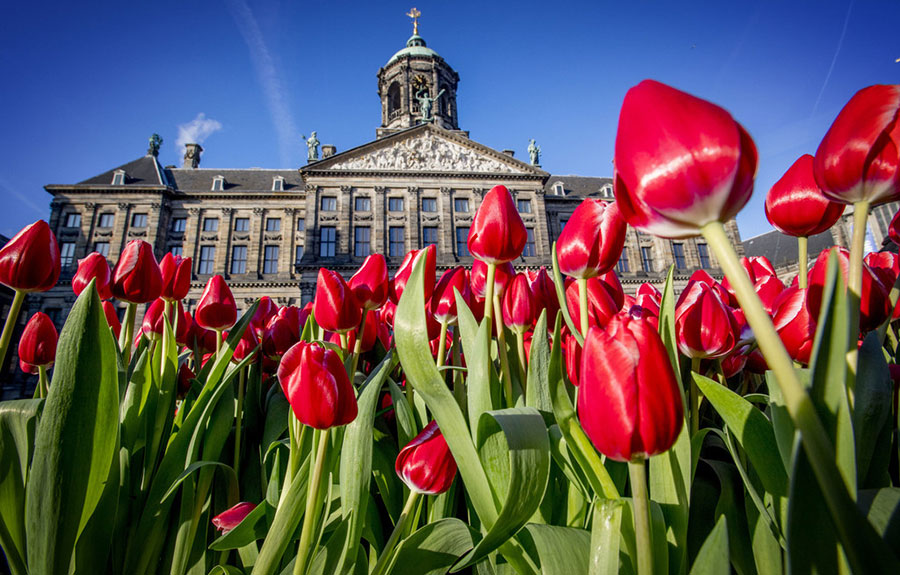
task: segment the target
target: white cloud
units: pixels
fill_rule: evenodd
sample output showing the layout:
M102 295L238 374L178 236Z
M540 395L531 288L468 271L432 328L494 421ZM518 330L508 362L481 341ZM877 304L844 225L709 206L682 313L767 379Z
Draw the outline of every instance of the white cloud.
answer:
M178 136L176 142L176 147L180 154L183 154L185 145L189 143L195 143L202 144L204 140L212 134L222 129L222 124L216 120L206 117L204 113L198 113L196 117L191 121L178 126Z

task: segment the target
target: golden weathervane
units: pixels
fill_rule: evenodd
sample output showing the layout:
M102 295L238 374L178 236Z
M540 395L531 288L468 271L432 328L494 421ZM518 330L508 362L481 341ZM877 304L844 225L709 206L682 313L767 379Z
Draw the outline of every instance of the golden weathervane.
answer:
M421 12L417 8L413 7L406 15L413 19L414 27L413 35L418 35L418 19L421 15Z

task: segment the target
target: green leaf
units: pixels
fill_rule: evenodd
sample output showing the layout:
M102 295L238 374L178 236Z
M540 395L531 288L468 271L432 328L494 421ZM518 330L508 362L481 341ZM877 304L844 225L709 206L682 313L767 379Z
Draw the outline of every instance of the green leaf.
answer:
M720 483L720 492L715 512L717 517L724 516L731 527L728 531L729 546L732 551L731 558L738 575L756 575L756 570L744 507L741 503L743 489L740 476L735 466L720 461L710 460L705 462L713 469Z
M540 565L542 575L587 575L589 566L591 549L591 534L583 529L530 523L525 526L525 531L532 540Z
M209 549L215 551L225 551L233 549L238 549L265 537L268 531L267 514L272 510L264 500L255 508L235 527L222 535L209 545Z
M551 350L546 337L547 329L547 311L543 310L538 318L535 328L529 355L526 395L526 405L539 410L546 419L550 419L552 412L552 404L549 389L549 375L552 369L559 369L559 366L551 365Z
M478 428L478 450L497 500L504 502L499 517L484 537L454 568L454 572L476 563L516 534L537 510L547 486L550 464L549 441L542 417L535 409L526 407L487 412L481 416Z
M237 477L233 468L226 464L216 461L198 461L193 463L181 474L176 479L163 496L162 500L165 501L169 499L183 482L195 471L207 467L217 467L223 470L227 481L232 485L237 486Z
M307 491L310 467L310 457L306 456L297 473L286 487L286 491L278 507L268 533L262 545L256 562L253 567L252 575L273 575L277 570L286 551L296 532L305 511L305 495Z
M244 572L238 568L233 566L223 565L217 565L209 571L208 575L244 575Z
M674 292L674 263L669 269L661 300L659 321L658 325L659 333L668 352L682 395L683 405L687 410L687 404L684 400L684 394L680 369L674 316L676 299Z
M894 549L900 548L900 488L892 487L883 489L864 490L859 493L858 503L861 509L866 515L869 521L889 546Z
M685 419L680 434L674 445L666 452L649 459L650 475L649 488L651 499L659 504L666 519L666 535L670 573L675 574L684 573L687 563L687 539L691 481L691 442Z
M744 507L747 519L748 529L751 535L752 550L757 571L759 575L783 575L783 550L767 522L761 518L760 513L755 504L749 497L744 497Z
M404 446L410 442L418 433L413 412L403 392L400 388L392 379L388 378L388 385L394 410L398 443Z
M42 398L0 402L0 544L3 548L9 567L14 575L25 575L26 532L25 527L25 494L28 472L34 450L36 430L44 402Z
M393 575L444 575L461 555L473 547L475 532L467 525L454 517L429 524L419 529L399 544L389 572Z
M554 242L551 249L551 259L554 284L560 308L560 312L565 321L570 333L574 335L579 345L583 345L583 337L578 326L575 326L568 310L568 305L565 294L565 283L560 272L559 268L557 255L556 242ZM555 325L560 326L559 316Z
M26 530L29 573L67 574L76 542L98 505L113 467L118 465L117 449L119 436L119 396L116 348L95 288L90 285L77 300L60 335L52 383L37 430L32 467L26 491ZM108 545L108 541L95 541L96 546Z
M717 522L715 527L704 543L690 571L690 575L730 575L728 527L726 518L723 514Z
M491 357L491 326L488 320L483 321L472 334L472 324L465 320L460 320L461 334L461 341L468 368L467 379L467 409L471 434L474 440L476 436L478 422L482 414L494 408L492 396L493 365ZM457 306L464 305L462 298L458 294Z
M597 498L594 502L591 539L590 575L616 575L620 572L619 565L620 533L625 502L620 499L605 499Z
M858 370L854 392L853 425L855 440L857 479L861 487L880 487L879 483L889 485L888 467L890 460L891 411L893 387L891 382L889 369L885 359L881 342L876 332L868 334L859 350L858 363ZM878 441L881 436L886 436L886 441Z

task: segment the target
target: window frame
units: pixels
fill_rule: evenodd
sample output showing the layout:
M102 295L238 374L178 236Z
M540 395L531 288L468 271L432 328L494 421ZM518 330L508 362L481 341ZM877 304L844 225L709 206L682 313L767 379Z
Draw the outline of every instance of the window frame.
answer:
M681 270L686 269L685 247L683 242L672 242L672 251L674 264L676 269Z
M534 228L526 228L526 242L523 248L522 257L536 257L537 255L535 237L534 232Z
M263 268L262 273L269 275L278 273L278 266L280 255L280 246L276 244L266 244L263 249ZM270 254L274 254L274 256L270 258Z
M389 257L403 257L406 253L406 247L405 226L390 226L388 230L388 251ZM398 239L394 236L398 231L401 237Z
M91 251L98 253L107 259L109 256L110 241L95 241L93 245L93 250ZM98 245L104 245L106 246L104 251L98 250Z
M197 275L211 275L215 273L215 267L216 245L206 244L199 246L198 254L197 271Z
M65 241L60 243L60 261L61 269L66 270L72 267L76 262L75 256L76 244L74 241ZM66 251L71 251L67 255Z
M361 196L363 195L354 197L354 212L371 212L371 198L368 196ZM363 204L363 207L360 205Z
M334 258L337 252L337 228L334 226L320 226L319 243L319 257L326 258ZM324 254L322 249L329 245L331 250L327 250ZM331 232L331 238L326 238L326 232Z
M236 217L234 221L234 232L250 232L250 217Z
M454 232L454 244L457 257L471 257L471 254L468 249L467 243L468 237L471 227L469 226L456 226ZM461 237L461 232L463 232Z
M454 213L469 213L470 202L468 198L454 198ZM462 209L459 207L462 206Z
M653 246L640 246L642 270L647 273L654 273L653 258Z
M430 245L434 245L437 247L440 239L439 228L438 226L423 226L422 231L422 248L426 247ZM426 238L428 232L433 232L434 236L434 242L427 241L427 236Z
M337 211L337 196L320 196L320 204L319 208L321 212L332 212ZM326 206L326 201L328 202Z
M405 204L403 196L393 196L388 198L388 212L403 212L405 208ZM395 206L399 204L399 208Z
M135 228L146 228L148 225L148 214L144 212L131 213L131 223L130 227Z
M366 257L371 254L371 227L367 225L361 225L359 226L354 226L354 257ZM359 234L365 230L365 238L361 239ZM365 250L361 250L361 246L365 246Z
M187 218L180 216L178 217L173 217L171 222L170 229L173 233L184 233L186 230L186 226Z
M202 223L202 232L207 233L218 232L219 218L217 217L204 217Z
M81 212L68 212L65 216L64 226L62 227L69 228L77 228L81 227ZM76 223L70 223L74 217Z
M422 198L422 211L429 213L436 213L438 210L438 205L437 198L433 197ZM433 204L433 209L426 209L426 202Z
M698 254L698 258L701 268L708 269L712 267L708 245L705 243L697 243Z
M527 198L524 199L520 198L516 200L516 205L518 213L523 214L532 214L533 212L532 200ZM522 208L524 205L526 208L524 211Z
M238 245L233 245L232 249L230 267L230 275L242 275L247 273L247 262L248 246L244 244L240 244ZM243 258L236 257L238 250L242 251ZM241 264L239 271L235 269L236 262Z
M115 223L115 213L111 212L104 212L99 215L97 228L108 229L114 227ZM109 225L103 225L107 220L109 221Z
M265 221L265 232L277 232L281 231L281 217L267 217Z

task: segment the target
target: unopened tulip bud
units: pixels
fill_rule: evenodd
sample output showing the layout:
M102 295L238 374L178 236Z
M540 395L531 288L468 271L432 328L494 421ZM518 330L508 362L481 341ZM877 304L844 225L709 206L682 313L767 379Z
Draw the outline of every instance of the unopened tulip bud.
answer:
M49 290L56 285L61 270L60 253L56 238L45 221L39 220L24 228L4 245L0 251L0 283L20 292L41 292Z
M395 464L395 469L397 474L410 490L423 494L434 495L446 492L450 487L457 471L457 464L436 422L432 421L408 444L400 451Z
M192 272L192 259L179 256L168 252L162 259L159 265L162 278L162 289L160 297L171 302L174 301L184 299L189 291Z
M314 312L316 321L324 330L344 333L358 326L362 317L362 312L361 308L348 284L339 273L321 267L318 275L314 305Z
M278 379L294 414L301 423L321 430L348 424L356 418L358 408L355 394L340 356L335 352L316 343L309 343L301 341L296 344L283 356L278 368Z
M373 254L368 256L358 270L350 279L348 284L360 306L366 310L372 310L380 308L387 300L389 288L387 262L382 254Z
M112 282L112 295L122 301L138 304L151 302L160 296L162 288L162 276L151 245L143 240L131 240L121 254L113 271Z
M31 317L23 331L18 346L18 353L20 360L36 367L49 367L55 362L58 334L52 321L45 313L37 312Z
M85 258L79 261L77 270L72 280L71 285L76 296L81 294L86 287L90 284L91 280L95 280L95 286L101 300L107 300L112 298L112 294L110 285L111 281L111 272L106 258L97 252L93 252Z
M220 275L214 275L208 281L195 311L195 319L201 327L215 331L222 331L231 327L235 324L237 317L237 309L233 295L224 278Z
M618 261L624 246L626 230L626 224L616 204L589 198L582 201L572 214L557 241L557 252L560 272L568 276L583 279L603 274L612 269Z

